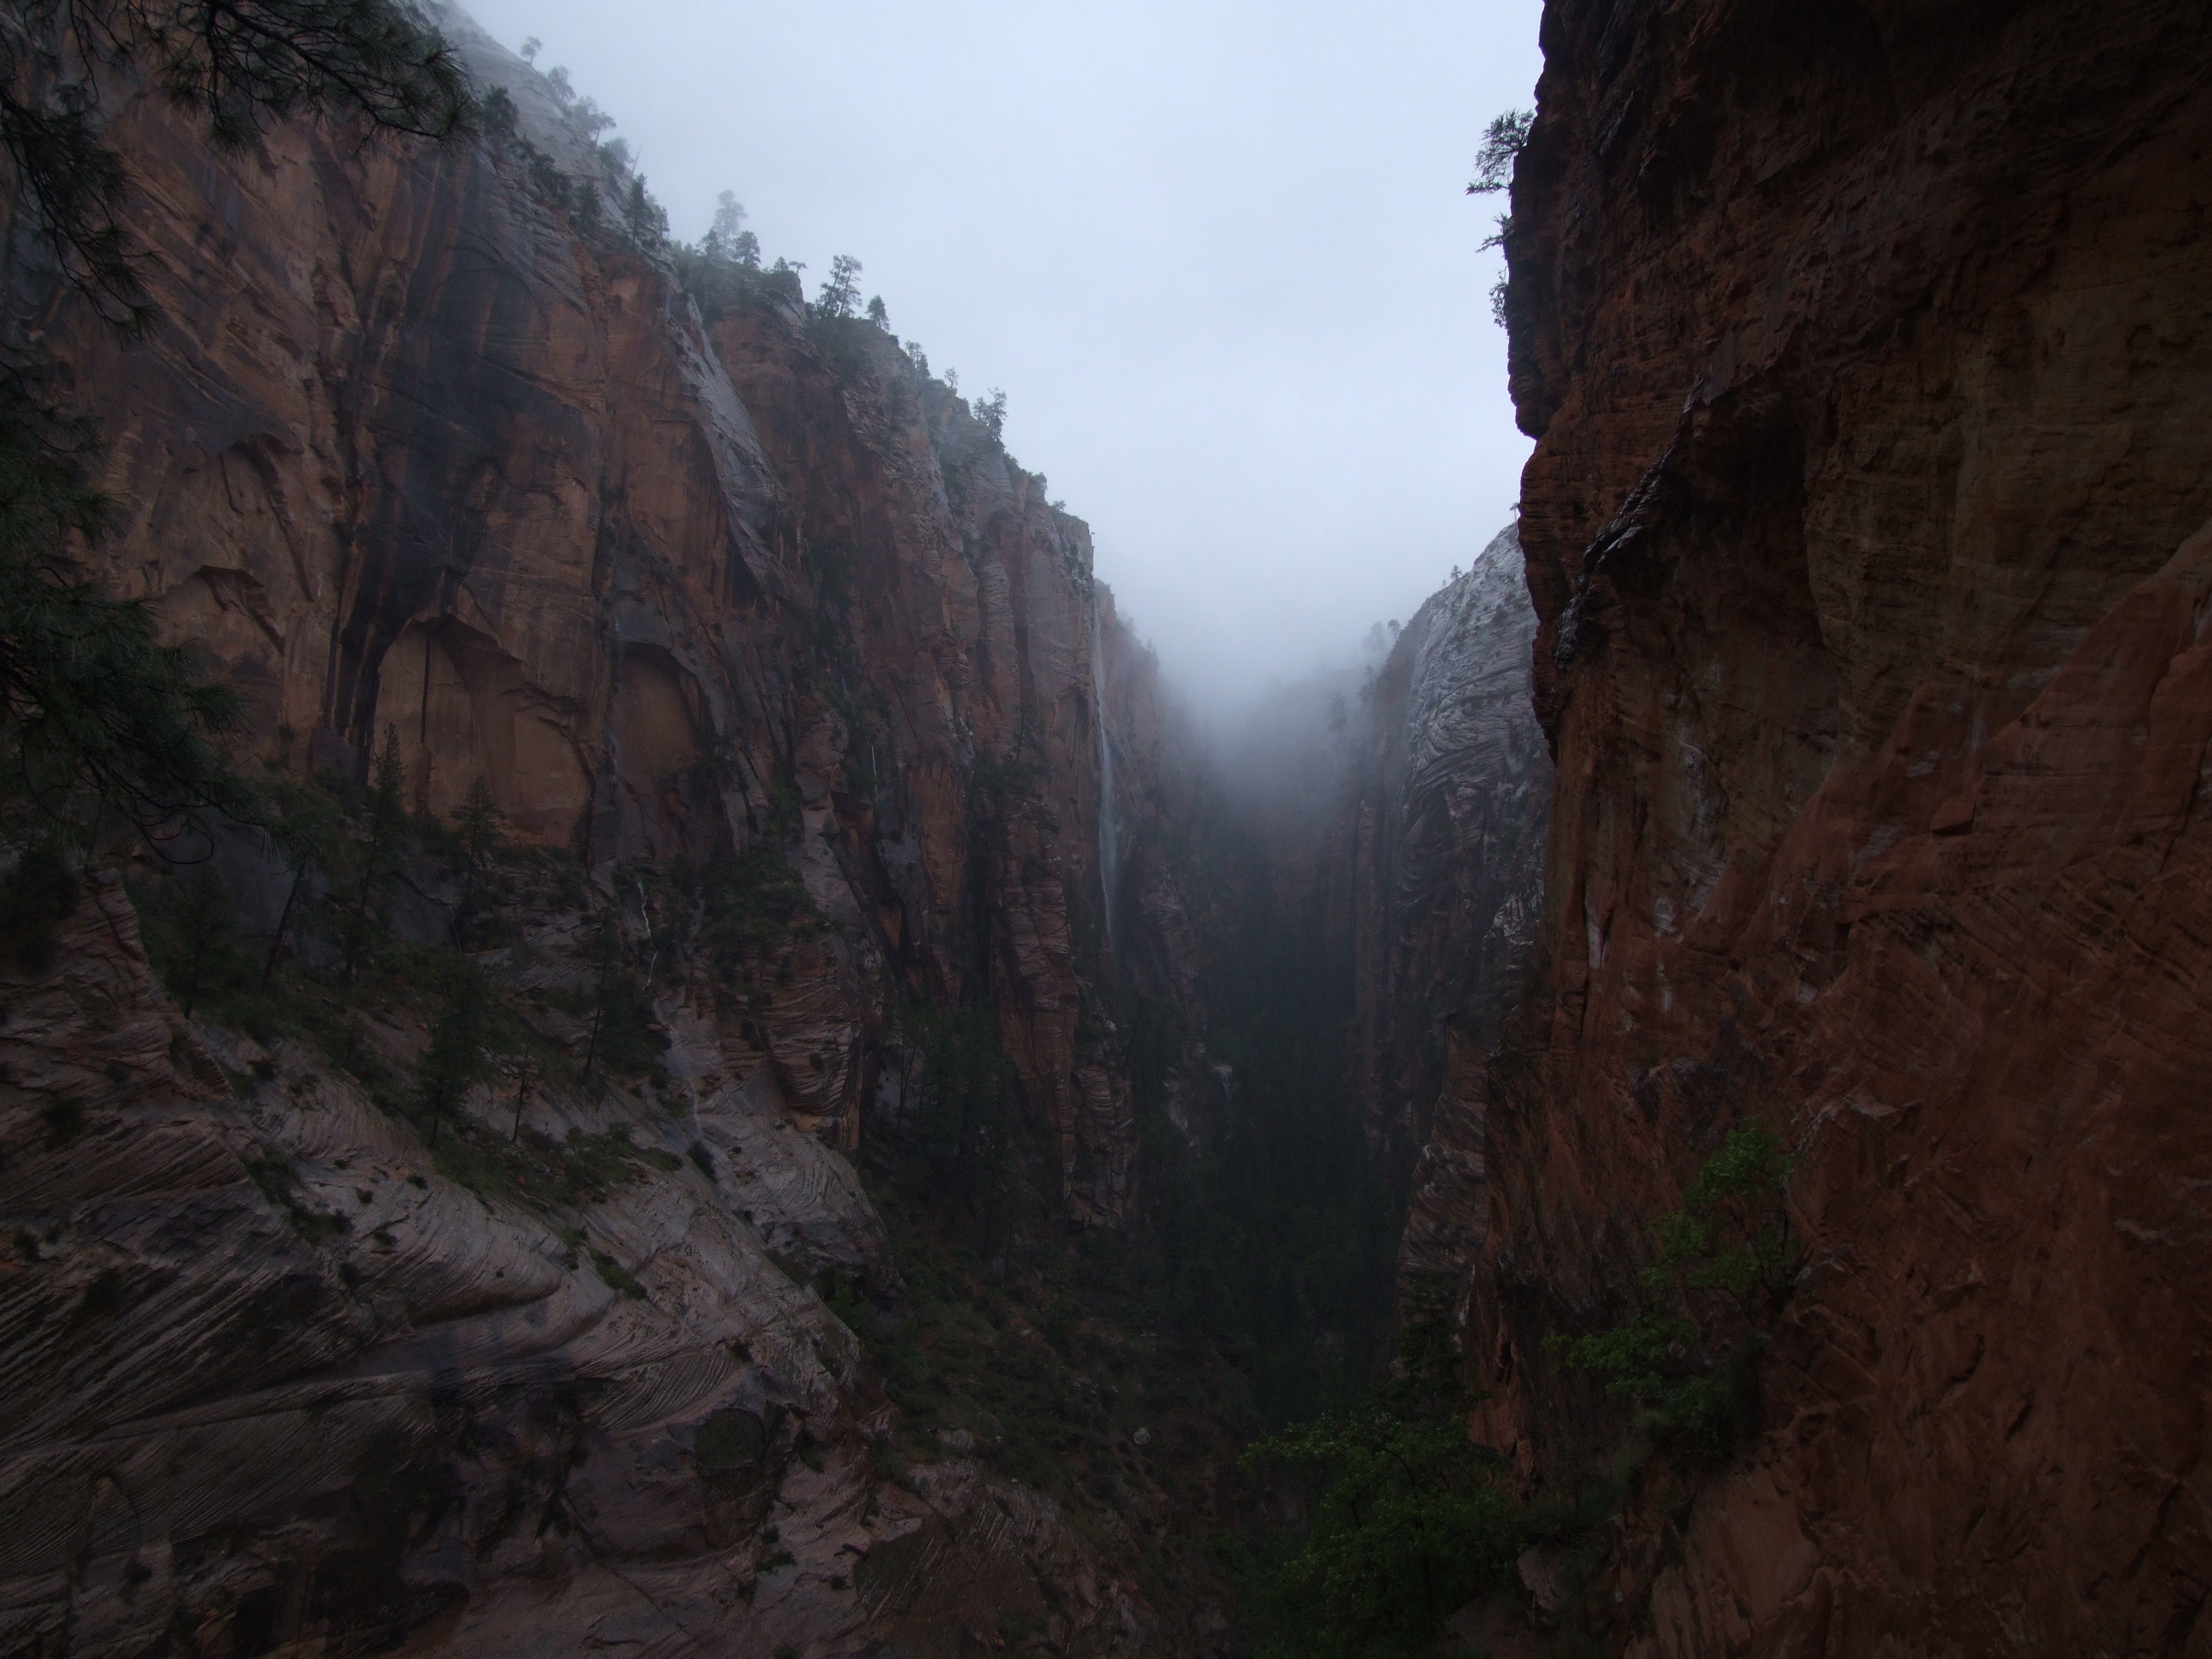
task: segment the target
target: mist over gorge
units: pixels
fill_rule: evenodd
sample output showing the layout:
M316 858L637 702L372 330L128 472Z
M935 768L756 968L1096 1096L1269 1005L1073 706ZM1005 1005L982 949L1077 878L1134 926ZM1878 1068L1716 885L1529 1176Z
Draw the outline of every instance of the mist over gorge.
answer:
M27 9L8 108L96 107L144 319L118 329L46 197L12 201L0 425L8 780L0 804L0 1655L1228 1656L2198 1653L2212 1559L2203 1484L2206 662L2211 23L2174 3L1795 8L1762 0L1549 0L1533 115L1495 124L1512 404L1535 449L1510 523L1409 615L1346 617L1344 668L1194 706L1102 579L1085 511L1008 453L1005 397L964 395L839 266L800 273L731 216L684 242L581 85L438 10L472 113L453 132L368 131L336 80L221 143L131 36L95 63ZM147 714L45 669L70 631L180 696L203 675L237 699L204 723L228 771L185 805L116 793L98 719L55 735L64 690L135 742ZM109 768L40 792L70 741ZM79 478L110 505L37 518ZM108 595L187 654L152 657Z

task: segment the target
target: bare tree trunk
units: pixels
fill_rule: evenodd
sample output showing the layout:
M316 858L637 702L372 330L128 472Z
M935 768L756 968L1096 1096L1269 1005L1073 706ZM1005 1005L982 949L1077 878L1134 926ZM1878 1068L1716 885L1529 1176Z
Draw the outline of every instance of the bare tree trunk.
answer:
M286 903L282 912L259 982L261 988L266 989L280 957L289 921L304 875L305 860L295 870L294 878L290 885Z

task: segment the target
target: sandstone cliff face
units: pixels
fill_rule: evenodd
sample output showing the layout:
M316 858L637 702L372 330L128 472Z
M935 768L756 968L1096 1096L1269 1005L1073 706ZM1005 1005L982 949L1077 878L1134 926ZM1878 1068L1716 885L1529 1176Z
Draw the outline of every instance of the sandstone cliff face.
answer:
M1510 239L1515 398L1539 447L1525 476L1522 532L1539 611L1538 697L1559 762L1547 899L1530 992L1488 1082L1489 1238L1474 1276L1480 1374L1497 1392L1493 1431L1540 1465L1607 1419L1589 1390L1546 1359L1541 1337L1619 1316L1653 1215L1739 1115L1774 1122L1797 1158L1790 1194L1810 1261L1765 1370L1762 1428L1683 1503L1632 1510L1599 1597L1636 1654L2199 1652L2212 1564L2202 1413L2211 1143L2203 1127L2212 666L2203 638L2212 571L2203 422L2212 350L2212 26L2197 6L1802 7L1757 0L1550 3L1538 119L1516 174Z
M1552 764L1531 702L1530 659L1536 621L1522 576L1520 544L1510 526L1491 541L1468 571L1430 598L1407 625L1370 690L1368 741L1350 781L1351 951L1357 1018L1352 1066L1369 1139L1401 1169L1415 1152L1400 1271L1419 1275L1460 1273L1479 1245L1482 1200L1481 1079L1489 1047L1512 1003L1539 913Z
M450 20L480 78L513 89L520 139L362 146L353 133L284 127L252 154L216 161L154 100L128 100L116 124L144 203L150 287L168 319L143 345L105 337L61 301L47 331L112 439L106 484L125 516L100 562L126 591L146 594L255 699L254 742L269 760L364 770L370 749L394 733L418 809L450 815L482 776L509 825L526 838L576 849L602 878L621 861L695 861L782 835L836 935L799 979L837 991L798 1019L756 1021L789 1103L851 1145L890 985L957 1003L989 987L1031 1105L1062 1140L1064 1166L1123 1160L1109 1123L1088 1140L1079 1123L1079 964L1103 949L1092 623L1100 603L1085 526L1054 507L980 422L878 329L816 326L796 295L702 316L666 264L545 188L546 160L589 155L538 79L459 18Z
M894 1483L873 1461L884 1409L846 1332L805 1281L824 1269L894 1294L884 1233L842 1157L865 1135L900 1000L989 1004L1074 1221L1112 1222L1128 1200L1133 1152L1127 1066L1093 988L1111 969L1100 860L1102 685L1125 799L1142 798L1162 722L1156 681L1092 576L1088 532L890 337L858 320L823 326L788 285L705 310L579 185L618 184L536 76L453 15L473 71L509 91L519 127L434 147L287 125L245 154L215 155L154 98L122 96L112 131L131 166L159 328L126 344L56 297L40 322L81 404L100 413L120 529L93 556L250 695L252 759L362 774L371 748L395 739L416 811L450 817L480 778L517 837L574 853L637 951L659 953L656 1014L668 1037L663 1096L540 1092L522 1119L548 1138L634 1134L640 1154L566 1226L544 1207L446 1182L414 1135L318 1056L188 1026L152 984L119 889L79 914L54 976L7 984L0 1207L35 1247L9 1267L0 1324L15 1411L0 1459L0 1648L121 1655L169 1636L184 1651L514 1650L951 1653L1007 1613L1075 1653L1139 1652L1152 1625L1048 1502L957 1457ZM796 869L819 922L750 953L736 988L698 939L698 907L678 877L758 848ZM1121 891L1117 931L1170 980L1192 952L1170 878ZM501 970L574 980L590 938L579 910L550 904ZM226 866L273 923L267 855L233 848ZM479 1091L454 1133L504 1136L504 1110ZM441 939L452 907L427 890L410 926ZM422 1030L374 1034L404 1064Z

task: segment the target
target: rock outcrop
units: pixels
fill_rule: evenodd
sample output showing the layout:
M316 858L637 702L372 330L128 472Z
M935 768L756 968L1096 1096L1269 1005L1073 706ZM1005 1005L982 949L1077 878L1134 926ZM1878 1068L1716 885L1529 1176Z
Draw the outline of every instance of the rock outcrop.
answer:
M2212 483L2202 441L2212 349L2212 20L2193 4L1807 7L1765 0L1549 3L1538 115L1516 176L1508 248L1514 397L1538 448L1526 472L1521 532L1539 611L1538 702L1559 762L1546 902L1528 994L1487 1080L1488 1238L1474 1274L1478 1379L1493 1390L1492 1431L1540 1473L1619 1418L1545 1353L1543 1338L1617 1320L1650 1248L1645 1230L1735 1120L1756 1115L1779 1128L1796 1159L1789 1200L1809 1257L1764 1367L1760 1423L1723 1469L1632 1505L1592 1603L1636 1655L2197 1653L2212 1569L2201 1369L2209 1339L2204 985L2212 968Z
M882 1231L838 1156L794 1129L772 1096L729 1090L676 1121L622 1097L538 1095L515 1127L551 1158L600 1148L568 1229L522 1184L457 1183L412 1131L304 1045L258 1046L185 1021L149 975L132 907L111 875L65 923L52 972L0 975L0 1143L11 1253L0 1270L0 1352L10 1410L0 1448L0 1647L20 1655L407 1650L523 1655L631 1645L646 1651L939 1653L1003 1613L1031 1613L1073 1653L1140 1651L1140 1614L1050 1501L954 1458L895 1483L878 1466L885 1411L850 1334L804 1281L813 1260L882 1270ZM491 1135L480 1111L451 1126L473 1142Z
M1531 698L1531 650L1537 622L1523 581L1520 543L1510 526L1493 538L1467 571L1429 599L1405 627L1367 693L1364 743L1349 784L1348 821L1337 838L1351 864L1351 975L1357 1012L1351 1065L1369 1140L1397 1170L1413 1164L1401 1272L1409 1275L1459 1274L1479 1247L1482 1197L1481 1080L1490 1047L1513 1001L1538 917L1553 768Z

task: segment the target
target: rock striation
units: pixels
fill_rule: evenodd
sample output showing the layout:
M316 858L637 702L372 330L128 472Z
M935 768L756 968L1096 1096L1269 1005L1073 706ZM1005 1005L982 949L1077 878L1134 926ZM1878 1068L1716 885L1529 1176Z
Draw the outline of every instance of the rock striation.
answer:
M1031 1613L1073 1653L1140 1652L1141 1614L1051 1502L953 1458L895 1484L877 1467L885 1408L850 1334L805 1282L817 1261L883 1271L883 1231L839 1157L794 1127L772 1096L733 1090L702 1101L684 1122L609 1101L533 1100L527 1125L538 1135L621 1133L623 1163L565 1230L524 1194L456 1183L415 1134L302 1044L269 1049L185 1020L149 975L132 907L112 874L68 920L52 972L0 974L3 1202L14 1243L0 1280L0 1352L11 1409L0 1448L0 1643L18 1654L410 1650L533 1655L601 1645L764 1656L783 1643L819 1652L936 1653L1003 1613Z
M1537 449L1525 475L1521 533L1538 611L1537 701L1559 763L1545 902L1528 993L1486 1079L1487 1234L1472 1271L1476 1362L1497 1437L1538 1477L1617 1427L1618 1413L1546 1356L1543 1338L1617 1320L1650 1247L1644 1228L1739 1118L1771 1122L1795 1155L1789 1201L1808 1261L1761 1372L1761 1413L1723 1468L1635 1498L1592 1598L1617 1649L1637 1655L2199 1652L2212 1560L2200 1368L2208 1344L2204 994L2212 927L2212 679L2203 633L2212 584L2212 485L2201 441L2212 348L2212 24L2199 6L1802 7L1759 0L1551 2L1536 121L1516 174L1508 249L1513 395Z

